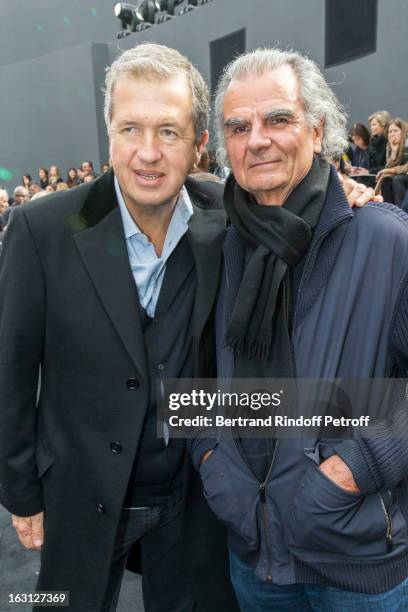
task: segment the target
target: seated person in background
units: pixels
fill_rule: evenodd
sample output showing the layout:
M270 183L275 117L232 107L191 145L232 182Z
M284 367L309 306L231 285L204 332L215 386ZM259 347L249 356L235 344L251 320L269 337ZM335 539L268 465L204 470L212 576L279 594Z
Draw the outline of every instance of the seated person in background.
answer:
M72 167L68 169L67 176L66 184L67 184L69 188L75 187L81 183L81 181L78 175L76 168Z
M31 199L30 198L29 192L27 188L21 185L19 185L14 189L13 193L14 201L12 205L12 207L18 206L27 202Z
M369 151L368 151L370 140L370 134L368 129L363 123L355 123L352 128L350 136L353 144L351 146L348 152L348 156L350 160L351 166L346 167L346 169L351 176L354 176L367 173L369 165Z
M218 182L222 182L220 178L214 174L210 172L210 156L207 150L208 149L204 149L201 155L199 162L194 164L189 174L191 177L191 175L197 180Z
M48 184L48 172L47 168L43 167L40 167L38 173L40 187L44 190Z
M48 183L51 185L55 183L63 182L62 181L62 180L59 167L55 165L51 165L49 169L48 179Z
M369 173L373 174L377 174L380 170L384 168L386 161L386 151L387 141L385 136L385 132L390 120L389 114L385 111L378 111L369 116L369 121L371 133L370 143L368 148L369 160Z
M69 189L69 188L66 182L61 181L56 184L56 191L62 190L66 190Z
M8 192L4 189L0 189L0 231L4 230L6 225L7 225L8 217L10 213L9 200Z
M39 184L34 181L32 181L29 186L29 193L31 193L33 195L42 191L42 190Z
M391 119L387 132L386 164L385 168L379 171L377 175L376 193L381 193L385 201L401 206L408 183L408 154L406 146L406 142L407 130L405 122L399 118Z
M30 174L23 174L22 177L21 181L21 185L25 187L28 191L31 196L30 186L31 182L32 182L32 178Z

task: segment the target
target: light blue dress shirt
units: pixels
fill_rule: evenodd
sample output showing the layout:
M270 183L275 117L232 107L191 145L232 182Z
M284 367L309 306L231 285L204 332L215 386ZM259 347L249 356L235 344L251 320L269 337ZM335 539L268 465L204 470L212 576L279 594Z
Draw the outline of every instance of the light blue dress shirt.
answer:
M140 303L150 317L154 317L156 307L165 272L167 261L188 228L188 222L193 213L191 201L185 188L183 187L178 198L167 232L161 256L157 256L153 245L147 236L143 234L131 216L124 201L118 181L115 175L114 184L122 219L131 269L138 289Z

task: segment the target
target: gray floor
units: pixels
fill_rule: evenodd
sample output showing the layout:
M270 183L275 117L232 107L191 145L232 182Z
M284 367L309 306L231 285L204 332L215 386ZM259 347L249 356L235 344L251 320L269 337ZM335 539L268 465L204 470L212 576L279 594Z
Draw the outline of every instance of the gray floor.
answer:
M14 592L23 592L34 591L39 567L39 558L38 553L24 549L19 543L14 529L11 524L9 513L0 505L0 592L1 596L0 607L0 612L29 612L32 608L8 604L6 595L7 591ZM119 603L116 612L144 612L144 607L142 602L141 585L140 577L125 571Z

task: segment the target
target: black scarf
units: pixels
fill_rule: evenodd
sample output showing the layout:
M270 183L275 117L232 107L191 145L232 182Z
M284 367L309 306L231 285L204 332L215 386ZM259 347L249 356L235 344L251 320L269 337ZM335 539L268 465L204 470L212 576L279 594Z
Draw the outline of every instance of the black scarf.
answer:
M291 193L283 206L257 204L253 197L239 186L232 175L227 180L224 197L224 203L227 214L242 238L254 251L247 265L238 292L225 340L235 353L235 376L263 375L249 363L254 360L265 362L267 376L288 377L293 375L291 346L289 331L289 321L292 297L289 272L302 258L310 245L313 230L317 223L325 200L329 176L329 164L319 157L315 157L310 171Z

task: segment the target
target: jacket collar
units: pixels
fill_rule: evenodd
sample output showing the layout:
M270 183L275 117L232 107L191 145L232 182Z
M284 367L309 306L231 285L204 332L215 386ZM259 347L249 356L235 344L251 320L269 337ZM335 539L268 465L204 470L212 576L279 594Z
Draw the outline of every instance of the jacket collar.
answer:
M118 207L118 204L114 187L114 174L112 168L102 176L96 180L88 194L80 212L80 216L87 228L92 227L96 225L115 208Z
M336 169L331 164L328 187L324 205L317 225L313 235L312 244L328 231L344 221L351 220L354 215L353 211L350 207L339 178Z

